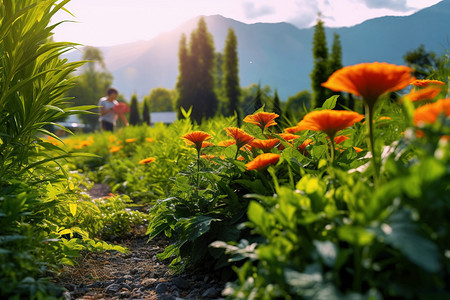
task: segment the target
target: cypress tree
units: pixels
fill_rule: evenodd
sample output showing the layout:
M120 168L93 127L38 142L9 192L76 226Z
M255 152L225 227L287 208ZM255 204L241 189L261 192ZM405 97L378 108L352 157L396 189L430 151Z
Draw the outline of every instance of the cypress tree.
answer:
M193 31L191 35L189 56L191 61L191 77L195 79L193 84L195 88L192 101L194 103L191 118L199 124L201 123L203 118L210 118L214 116L217 110L218 104L218 100L215 91L214 67L215 53L212 35L208 32L206 23L203 17L199 19L197 30Z
M179 51L179 69L180 73L178 78L177 87L179 95L177 106L179 110L178 112L180 118L180 106L187 110L192 106L191 119L200 124L204 118L209 118L214 116L217 110L218 104L218 100L215 91L215 77L214 79L215 55L212 35L208 32L205 20L202 16L199 20L197 29L191 32L189 52L187 48L184 34L180 40Z
M256 94L254 100L254 111L256 111L262 107L263 106L262 93L261 87L260 84L258 84Z
M324 24L320 17L320 13L316 24L314 29L313 44L313 52L314 66L311 74L310 74L313 93L313 102L316 107L321 107L327 98L329 97L330 93L327 89L321 86L321 83L325 82L328 78L329 73L328 52L326 41L326 37L325 33Z
M193 103L189 103L191 97L189 95L192 89L192 85L190 85L189 80L191 78L189 73L190 69L189 63L190 63L187 45L186 36L185 34L182 34L179 44L179 50L178 54L179 58L179 73L176 88L178 92L177 105L177 111L178 119L181 119L183 116L180 109L182 107L187 111Z
M139 125L140 123L140 119L139 115L138 106L137 95L135 94L133 94L131 99L130 110L129 115L130 119L129 121L130 125Z
M144 101L143 114L143 120L144 124L150 125L151 124L150 113L147 99L144 98L143 103Z
M277 114L280 116L280 120L282 116L282 110L279 96L277 90L275 90L274 96L272 104L272 112Z
M283 122L284 119L283 116L280 99L277 90L275 90L274 95L272 102L272 112L277 114L279 115L277 123L278 123L277 128L281 130L281 126L280 122Z
M342 48L339 35L336 33L334 33L333 38L333 42L330 56L329 65L330 70L329 71L329 75L343 67L342 62ZM342 105L344 105L344 99L341 92L333 92L334 95L339 95L335 109L343 109Z
M233 29L229 28L226 40L224 52L223 72L224 76L224 81L223 85L225 93L227 100L227 116L233 115L235 112L239 123L240 118L239 105L239 100L241 92L239 81L238 57L237 48L237 39Z

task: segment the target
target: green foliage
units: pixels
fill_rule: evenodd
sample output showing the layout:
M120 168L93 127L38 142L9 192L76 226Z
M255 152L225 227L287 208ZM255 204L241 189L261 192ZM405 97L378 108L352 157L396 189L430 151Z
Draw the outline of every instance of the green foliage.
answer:
M300 92L295 95L288 98L285 107L285 115L286 119L290 121L293 124L297 124L307 112L311 107L312 100L312 96L309 91L305 90Z
M235 33L231 27L228 32L225 45L224 54L223 71L224 75L223 82L224 80L223 87L228 101L227 110L227 116L231 116L236 112L238 120L240 120L239 103L239 99L241 94L239 80L238 56L237 49L237 39Z
M82 250L90 250L101 251L107 249L126 251L122 247L110 245L95 239L95 232L89 233L96 227L99 231L98 221L101 217L87 221L90 214L102 212L88 200L83 201L81 190L72 182L63 159L68 159L72 153L61 147L61 142L51 133L44 128L67 115L85 112L93 106L74 107L68 108L68 99L63 96L73 86L74 78L67 77L84 62L69 63L59 58L61 54L71 49L74 44L51 41L52 30L59 24L49 26L51 17L69 1L42 1L26 0L17 2L8 0L0 2L0 183L0 288L0 298L53 299L63 292L49 280L48 276L56 273L64 263L73 265L73 259ZM92 157L92 155L78 153L78 157ZM50 139L44 139L43 135L48 135Z
M179 52L179 67L180 71L177 84L178 97L177 106L178 111L181 108L187 110L192 107L191 119L201 125L202 120L210 118L214 116L218 108L218 100L215 93L214 62L215 57L213 37L208 31L206 23L203 17L199 19L197 29L191 32L189 50L186 44L186 37L183 35L180 41Z
M348 148L338 156L338 162L332 167L321 164L322 157L313 154L319 145L315 144L308 150L313 158L318 160L316 167L300 168L301 179L295 182L295 188L285 184L275 185L276 190L273 196L250 195L254 199L249 203L246 227L262 237L259 241L217 242L215 246L223 249L237 260L245 259L245 263L239 268L235 268L238 278L235 282L228 284L225 293L232 299L367 299L398 298L407 299L428 298L447 298L450 294L450 288L444 279L449 271L447 253L450 230L447 222L449 210L450 149L441 137L449 132L446 119L426 128L426 138L418 139L412 134L394 138L386 136L400 129L386 128L386 124L376 123L380 132L378 138L388 142L394 140L386 149L387 153L383 166L383 184L374 190L370 177L371 172L364 167L365 160ZM382 108L378 113L389 113L390 118L397 120L404 113L391 104ZM354 146L359 138L359 128L350 134ZM336 104L336 99L331 98L323 104L330 109ZM291 167L301 162L292 158L290 151Z
M329 66L330 70L329 71L330 75L343 67L342 62L342 48L339 36L337 33L334 33L333 38L333 42L329 59ZM338 92L333 92L334 95L339 95L338 102L335 109L340 110L344 109L344 106L347 107L349 103L346 103L345 98L342 97L342 93Z
M174 107L175 95L174 91L169 90L161 87L157 87L157 88L152 89L150 93L147 97L144 97L144 100L147 99L149 103L149 105L150 111L155 112L159 112L174 111Z
M428 78L436 72L441 62L444 58L437 57L435 53L431 51L426 51L425 46L422 44L416 49L406 52L403 58L404 62L410 67L414 69L414 76L419 79L424 79Z
M313 92L313 103L315 107L321 107L324 101L328 98L329 94L329 90L321 86L323 82L327 81L329 75L330 75L328 55L328 51L324 26L323 21L321 20L319 14L319 18L316 24L314 29L313 44L313 52L314 66L312 71L310 75L311 79L311 83Z
M147 99L144 96L143 103L143 117L142 115L143 124L150 125L151 125L151 121L150 112Z
M139 113L138 106L138 102L137 95L135 94L133 94L131 100L129 116L130 118L130 122L129 120L130 125L134 125L135 126L141 124L140 114Z

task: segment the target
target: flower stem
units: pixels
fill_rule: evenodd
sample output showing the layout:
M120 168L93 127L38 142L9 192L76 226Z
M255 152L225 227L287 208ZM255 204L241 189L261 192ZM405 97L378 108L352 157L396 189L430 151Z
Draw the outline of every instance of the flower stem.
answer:
M372 162L374 173L373 172L375 186L378 186L380 174L379 173L380 171L377 158L378 158L375 152L374 131L374 122L373 117L374 113L373 108L375 107L372 107L366 103L365 106L366 121L368 124L368 143L369 149L372 155Z
M335 155L335 148L334 135L332 138L330 135L329 139L330 137L330 147L331 161L331 165L335 164L334 163Z
M200 164L200 151L196 151L198 152L197 163L197 190L196 188L197 192L199 188L199 180Z

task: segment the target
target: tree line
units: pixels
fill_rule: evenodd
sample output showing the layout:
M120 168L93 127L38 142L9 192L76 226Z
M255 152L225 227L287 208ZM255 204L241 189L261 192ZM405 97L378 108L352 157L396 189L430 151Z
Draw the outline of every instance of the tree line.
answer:
M355 102L350 94L335 93L321 86L333 72L343 67L342 62L342 47L339 35L334 32L331 50L328 49L324 24L319 13L313 36L313 68L310 75L312 93L307 90L301 91L282 102L277 91L267 85L253 84L248 87L241 87L239 80L239 61L237 47L238 41L233 29L229 27L223 53L215 51L214 40L203 17L199 19L197 26L191 33L188 40L185 34L181 36L178 49L179 73L175 89L171 90L161 87L156 87L139 102L136 94L132 95L130 102L130 125L150 124L150 112L176 111L179 119L185 117L181 110L188 111L192 108L189 118L198 123L218 115L231 116L236 114L239 126L243 116L250 114L264 106L266 111L271 111L280 115L279 121L294 125L311 108L322 106L323 102L333 94L339 95L336 109L355 109ZM99 98L104 96L104 91L112 84L113 78L104 63L102 53L96 47L85 47L82 59L88 61L82 68L75 87L70 91L68 96L74 97L77 104L97 104ZM416 70L416 77L423 78L428 76L442 65L443 60L432 52L427 52L422 44L420 47L405 54L404 62ZM95 130L98 125L98 115L82 115L80 117L90 130ZM119 95L118 101L128 102L123 95Z

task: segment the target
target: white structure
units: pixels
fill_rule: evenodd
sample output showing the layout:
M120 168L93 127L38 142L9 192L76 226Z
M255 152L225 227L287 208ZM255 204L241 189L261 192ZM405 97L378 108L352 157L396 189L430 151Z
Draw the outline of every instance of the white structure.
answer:
M177 120L177 116L176 112L151 112L150 115L150 119L151 125L158 123L170 124L176 121Z

